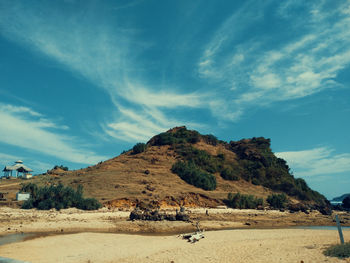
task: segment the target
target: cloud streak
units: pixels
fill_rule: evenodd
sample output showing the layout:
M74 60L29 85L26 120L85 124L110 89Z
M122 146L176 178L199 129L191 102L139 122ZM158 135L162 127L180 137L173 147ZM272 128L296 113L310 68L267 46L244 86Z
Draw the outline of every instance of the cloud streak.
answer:
M300 1L292 1L284 2L278 9L276 20L285 25L285 30L296 33L288 36L282 42L276 34L276 39L272 37L240 37L243 31L248 32L253 23L255 27L264 21L264 15L261 15L261 10L272 15L269 10L270 6L268 2L259 8L254 8L255 2L250 1L224 22L207 46L197 65L197 69L201 78L220 83L230 89L230 93L232 108L241 110L258 105L263 106L272 104L279 101L284 101L301 98L315 94L327 89L342 86L337 81L338 74L350 64L350 22L349 1L345 1L331 10L327 9L327 1L315 4L306 4ZM291 17L287 13L296 6L306 8L305 14ZM256 17L247 22L252 15L253 10L256 10ZM237 29L238 24L242 27Z
M99 161L107 159L107 157L98 155L76 143L76 138L66 136L57 132L57 128L59 125L45 119L38 117L43 115L34 111L30 108L18 107L6 104L0 104L0 142L37 152L71 162L86 164L93 164ZM7 161L11 156L5 156Z
M295 174L299 177L309 177L323 175L332 175L346 172L350 173L350 153L338 154L334 154L334 150L330 148L325 147L321 147L308 150L298 151L282 152L276 153L277 156L286 160L291 168L295 171Z
M94 9L88 8L80 12L69 13L53 12L53 8L45 6L35 9L18 1L4 1L0 14L0 29L4 36L18 43L22 44L51 58L70 70L78 73L107 92L119 113L115 119L102 124L106 132L113 137L125 140L145 139L151 132L160 131L168 128L168 116L162 116L166 113L158 114L165 108L195 108L202 107L203 96L195 93L183 93L174 88L145 85L144 78L138 74L143 71L143 65L137 58L149 44L133 41L136 31L118 24L112 28L108 23L108 18L102 20L94 15ZM130 112L143 118L129 118ZM185 122L173 119L172 123L180 124ZM145 131L146 135L142 136L136 130ZM49 17L46 13L51 12Z

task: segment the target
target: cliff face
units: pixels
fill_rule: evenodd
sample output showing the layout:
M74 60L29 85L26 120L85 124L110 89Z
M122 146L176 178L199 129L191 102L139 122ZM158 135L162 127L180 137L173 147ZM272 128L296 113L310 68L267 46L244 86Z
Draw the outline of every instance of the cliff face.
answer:
M84 169L47 175L41 178L41 182L45 180L49 183L61 183L75 187L79 184L83 185L86 196L95 197L108 206L133 206L141 204L148 204L160 207L185 205L190 206L207 206L212 207L223 204L229 193L249 194L265 199L273 193L286 193L290 203L321 207L327 205L326 200L321 194L309 188L303 179L295 179L289 171L287 163L273 154L270 147L270 140L261 137L228 142L221 141L212 135L202 135L195 131L188 130L184 127L177 127L155 136L145 145L141 144L115 158Z

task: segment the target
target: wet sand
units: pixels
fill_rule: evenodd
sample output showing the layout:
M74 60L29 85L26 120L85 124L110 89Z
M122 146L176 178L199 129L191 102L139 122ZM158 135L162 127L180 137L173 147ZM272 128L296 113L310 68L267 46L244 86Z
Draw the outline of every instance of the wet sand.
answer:
M137 221L133 222L128 220L131 211L109 210L105 208L95 211L84 211L73 208L58 211L54 210L42 211L34 209L28 210L0 207L0 236L16 233L31 233L36 232L51 233L100 232L125 233L144 233L173 234L196 230L195 223L200 222L201 227L207 230L232 229L243 228L276 228L296 226L325 225L331 226L336 224L333 216L321 215L318 211L314 211L307 214L301 212L295 213L283 212L275 210L261 210L217 209L208 209L209 214L207 217L205 208L194 208L186 210L190 217L191 222L149 221ZM350 213L341 213L339 214L344 226L350 226ZM175 209L160 211L164 213L175 213Z

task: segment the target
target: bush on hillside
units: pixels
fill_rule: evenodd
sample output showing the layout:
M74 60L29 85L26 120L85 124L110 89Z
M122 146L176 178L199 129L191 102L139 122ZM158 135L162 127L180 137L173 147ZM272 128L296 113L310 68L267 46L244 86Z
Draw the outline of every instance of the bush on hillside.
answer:
M133 149L132 154L136 154L144 152L146 150L147 146L145 143L138 143L134 145L132 149L132 151Z
M223 167L224 161L223 159L217 156L213 156L211 155L207 152L206 151L195 148L191 145L178 145L175 150L175 151L183 157L186 161L191 162L192 162L197 166L206 171L210 173L214 173L219 172L221 171Z
M220 174L222 178L226 180L237 181L240 179L240 173L241 171L236 167L227 167L223 169Z
M263 205L263 200L262 198L258 198L252 195L246 195L238 193L237 193L234 195L231 193L228 194L228 200L227 198L226 203L229 207L233 208L246 209L254 209L258 207Z
M92 198L83 198L83 188L80 184L76 190L70 187L66 187L61 184L54 186L55 185L40 187L32 183L28 183L30 184L23 185L21 191L26 192L31 194L31 198L23 203L22 208L25 209L37 208L40 210L48 210L54 208L58 210L73 207L80 209L87 210L94 210L98 209L102 206L96 199Z
M194 164L196 163L190 162L178 161L172 166L171 170L178 175L181 179L190 184L197 187L201 188L205 190L215 190L216 188L216 177L203 171Z
M288 201L287 196L283 193L281 194L273 194L268 196L267 201L272 208L279 209L285 208Z
M202 137L205 142L210 145L216 146L219 142L219 141L216 136L212 135L213 134L209 134L207 135L203 135Z
M187 130L186 127L182 127L173 132L168 132L160 133L160 134L156 136L150 141L151 145L159 146L166 145L176 145L180 144L189 143L193 144L196 143L200 140L200 135L197 131Z

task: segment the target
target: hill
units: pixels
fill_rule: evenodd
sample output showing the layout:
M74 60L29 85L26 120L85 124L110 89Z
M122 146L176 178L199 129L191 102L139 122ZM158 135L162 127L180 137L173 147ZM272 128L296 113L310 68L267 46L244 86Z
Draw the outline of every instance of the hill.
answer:
M274 193L285 193L288 197L290 204L302 204L317 209L328 206L326 198L317 192L310 189L303 179L294 179L285 160L276 157L270 149L270 140L262 137L227 142L221 141L212 135L201 135L196 131L188 130L184 127L177 127L153 137L146 144L138 143L130 150L114 158L83 169L72 171L66 171L59 169L55 169L32 180L40 185L56 184L60 183L76 188L82 184L86 196L95 197L106 206L113 207L128 207L142 204L157 207L175 207L181 206L198 207L214 207L224 204L229 193L249 194L266 200L268 196Z
M346 197L350 196L350 193L346 193L348 194L344 194L338 197L333 198L331 201L336 202L342 202Z

